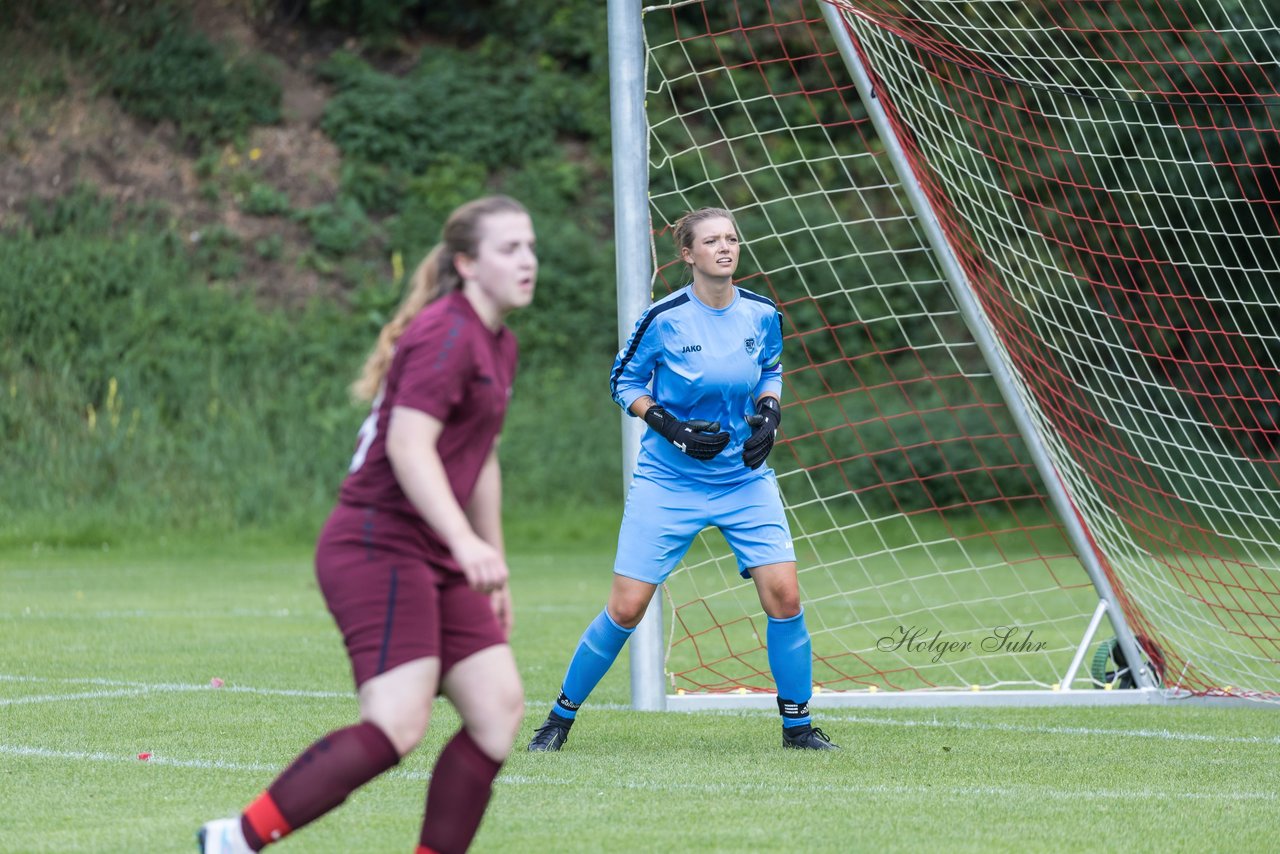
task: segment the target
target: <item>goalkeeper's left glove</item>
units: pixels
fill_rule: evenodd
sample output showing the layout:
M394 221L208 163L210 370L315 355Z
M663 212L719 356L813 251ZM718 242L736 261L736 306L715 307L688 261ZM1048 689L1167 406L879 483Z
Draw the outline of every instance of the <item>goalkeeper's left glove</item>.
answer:
M772 449L776 436L776 432L781 420L781 411L779 402L775 397L765 396L757 400L757 414L746 417L747 424L754 430L743 446L743 461L745 466L753 470L762 465Z

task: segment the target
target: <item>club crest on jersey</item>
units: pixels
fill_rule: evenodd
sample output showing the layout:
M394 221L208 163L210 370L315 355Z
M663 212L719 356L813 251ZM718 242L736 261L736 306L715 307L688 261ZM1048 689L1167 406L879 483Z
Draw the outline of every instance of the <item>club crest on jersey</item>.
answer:
M753 337L744 338L744 344L747 355L752 355L756 347L756 339Z

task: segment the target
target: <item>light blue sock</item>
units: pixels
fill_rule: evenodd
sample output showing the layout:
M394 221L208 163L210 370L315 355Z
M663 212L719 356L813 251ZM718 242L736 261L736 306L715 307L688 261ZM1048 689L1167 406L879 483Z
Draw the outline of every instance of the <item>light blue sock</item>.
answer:
M616 623L605 609L592 622L583 633L569 665L562 686L562 691L553 709L554 713L565 718L574 719L578 709L612 665L634 628L624 628Z
M807 725L811 722L808 706L812 691L812 666L811 641L804 619L803 607L797 616L784 619L768 617L766 639L769 665L777 688L779 710L785 728Z

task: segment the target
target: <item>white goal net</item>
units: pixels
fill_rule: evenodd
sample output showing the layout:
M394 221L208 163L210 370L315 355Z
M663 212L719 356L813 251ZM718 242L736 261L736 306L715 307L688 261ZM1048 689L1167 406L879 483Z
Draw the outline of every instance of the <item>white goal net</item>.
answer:
M1193 692L1273 696L1279 684L1280 574L1275 568L1280 422L1278 263L1280 35L1261 5L1204 3L840 2L842 17L987 323L1130 625L1153 656L1166 686ZM741 285L775 299L786 319L783 440L772 455L795 535L819 689L849 691L1058 688L1098 601L910 205L815 1L650 5L644 13L650 200L656 262L655 295L682 285L667 227L685 210L715 204L734 211L744 239ZM667 584L667 676L671 692L771 692L762 610L717 532L708 531ZM1089 686L1087 665L1073 687Z

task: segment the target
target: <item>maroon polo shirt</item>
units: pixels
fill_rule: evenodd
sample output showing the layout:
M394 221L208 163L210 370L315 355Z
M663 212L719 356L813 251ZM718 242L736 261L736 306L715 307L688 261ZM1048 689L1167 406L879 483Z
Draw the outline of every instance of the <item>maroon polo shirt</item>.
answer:
M455 291L430 303L414 318L399 339L381 391L361 431L351 469L340 490L340 501L346 505L374 508L414 518L440 549L443 545L418 514L398 484L386 452L387 427L392 409L400 405L432 416L444 424L437 446L452 492L463 508L469 502L481 469L500 432L511 393L517 358L516 336L505 326L494 332L487 328L461 291Z

